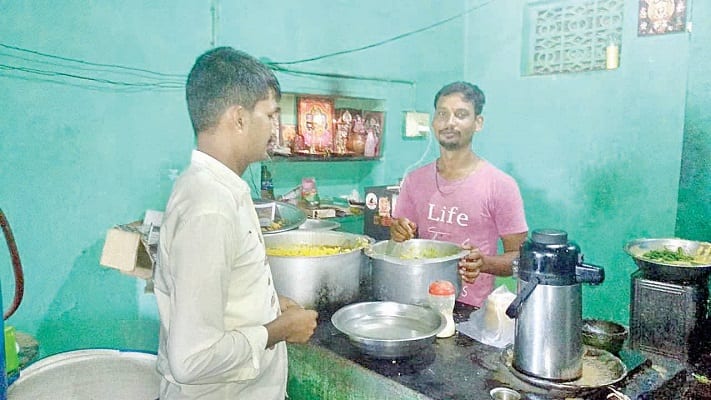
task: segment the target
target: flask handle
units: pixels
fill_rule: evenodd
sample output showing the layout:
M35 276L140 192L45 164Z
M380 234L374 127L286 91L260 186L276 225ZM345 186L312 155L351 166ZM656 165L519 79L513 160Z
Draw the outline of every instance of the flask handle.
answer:
M517 318L520 312L520 309L523 303L531 294L535 288L539 283L539 277L533 277L523 288L518 294L517 296L507 308L505 313L508 317L513 319Z

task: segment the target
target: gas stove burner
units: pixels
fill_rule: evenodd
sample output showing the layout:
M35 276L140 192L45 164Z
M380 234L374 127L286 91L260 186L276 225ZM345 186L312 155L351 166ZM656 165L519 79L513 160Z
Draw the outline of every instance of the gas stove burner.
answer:
M708 323L708 312L707 301L709 297L708 278L682 281L662 281L653 279L647 271L639 270L631 275L630 328L630 348L658 354L686 362L693 362L696 357L703 352L708 343L707 327Z
M549 380L529 375L516 369L512 364L513 358L513 346L506 347L501 354L501 361L515 377L524 382L538 387L563 394L572 394L580 396L617 383L627 376L627 367L621 359L604 350L585 345L583 345L582 370L582 375L579 379L561 382Z

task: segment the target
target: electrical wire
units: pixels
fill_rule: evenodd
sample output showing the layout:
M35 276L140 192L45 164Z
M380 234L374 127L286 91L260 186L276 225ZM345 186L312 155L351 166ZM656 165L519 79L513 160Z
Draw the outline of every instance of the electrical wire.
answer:
M75 65L70 65L25 57L11 54L0 51L0 57L6 57L38 64L67 68L75 70L98 72L111 73L116 73L116 71L109 68L86 67ZM120 71L119 75L126 75L146 78L144 73L125 71ZM180 80L176 79L174 82L181 84L184 80L185 76L180 76Z
M185 75L170 74L116 64L99 63L55 55L11 45L0 43L0 60L8 58L10 62L0 62L0 77L35 82L50 83L63 85L98 91L127 93L144 92L148 91L155 92L175 91L184 89ZM19 60L20 64L12 63Z
M85 84L87 83L78 83L53 79L30 77L8 74L0 72L0 77L31 82L36 82L56 84L101 92L111 92L131 93L149 90L142 88L127 88L117 87L109 88L104 86ZM161 90L153 88L151 91L161 91Z
M300 70L296 70L282 67L269 63L268 65L272 70L289 74L315 76L342 79L347 79L367 81L373 81L402 84L415 85L414 81L407 80L386 78L362 76L351 75L332 73L316 72Z
M494 0L487 0L473 7L471 7L463 12L418 29L394 36L374 43L351 49L339 51L318 56L298 60L277 62L270 62L271 65L290 65L304 63L323 59L341 55L353 53L376 47L405 38L431 29L445 24L451 21L462 17L470 13L491 3Z
M403 173L403 178L408 175L409 172L422 165L425 159L429 154L431 149L434 142L433 137L435 133L429 133L427 136L428 141L426 147L421 156L418 160L408 166Z
M0 77L12 78L30 81L60 84L94 90L125 92L183 90L186 76L179 74L170 74L116 64L100 63L60 56L7 44L0 42L0 48L41 57L37 60L0 51L0 57L7 57L31 63L44 64L44 68L0 64ZM464 16L489 4L494 0L486 0L460 13L436 22L432 24L373 43L352 49L344 50L299 60L278 62L265 61L266 65L276 72L297 75L301 75L340 79L348 79L403 84L415 87L415 81L399 79L299 70L284 67L284 65L298 64L366 50L399 40L437 27ZM133 81L95 77L85 73L81 74L75 71L108 74L113 74L141 78L143 81ZM52 67L69 68L70 72L48 69ZM69 65L60 62L70 63Z
M0 47L17 51L38 55L44 57L76 63L93 66L106 67L129 71L136 71L158 76L180 78L185 78L185 75L175 74L170 74L153 71L139 68L131 67L115 64L96 63L77 59L59 56L32 50L0 43Z
M3 64L0 64L0 69L5 70L18 71L54 77L66 77L91 81L115 85L120 85L132 87L168 87L175 86L175 84L170 82L123 82L114 80L97 78L93 78L81 75L61 72L44 70L25 67L15 67Z

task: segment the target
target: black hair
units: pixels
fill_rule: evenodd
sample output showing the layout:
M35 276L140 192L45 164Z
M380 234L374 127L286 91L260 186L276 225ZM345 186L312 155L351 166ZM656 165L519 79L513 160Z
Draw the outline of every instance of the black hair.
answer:
M468 82L462 81L458 81L446 85L439 90L435 96L434 101L434 107L437 108L437 103L440 97L449 95L455 93L459 93L468 101L473 105L476 115L481 115L485 102L485 96L482 90L477 86Z
M240 105L252 111L257 102L268 98L271 92L278 101L281 97L281 91L279 83L272 70L259 60L248 54L230 47L219 47L209 50L198 57L188 76L186 86L186 97L189 115L196 135L216 125L221 114L229 107L235 105Z

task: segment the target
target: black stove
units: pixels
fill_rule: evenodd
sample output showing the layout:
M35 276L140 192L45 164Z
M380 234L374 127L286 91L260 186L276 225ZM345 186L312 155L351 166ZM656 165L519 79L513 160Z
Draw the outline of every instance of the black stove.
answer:
M630 330L630 348L670 357L686 363L695 363L708 349L708 324L709 274L707 273L676 277L655 274L642 268L631 275Z

